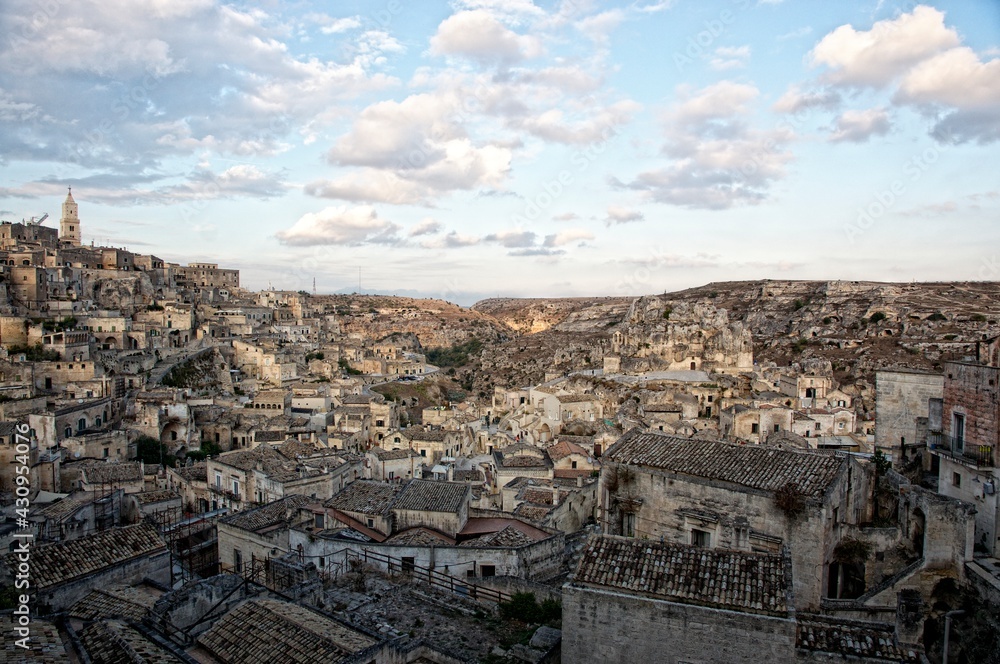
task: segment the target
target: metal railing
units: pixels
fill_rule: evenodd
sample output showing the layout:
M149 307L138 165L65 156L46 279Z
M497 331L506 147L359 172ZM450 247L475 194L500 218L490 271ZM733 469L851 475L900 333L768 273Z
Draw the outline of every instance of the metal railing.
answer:
M960 439L937 432L929 432L928 437L928 446L937 453L961 461L974 464L981 467L994 467L994 446L977 444L967 439Z

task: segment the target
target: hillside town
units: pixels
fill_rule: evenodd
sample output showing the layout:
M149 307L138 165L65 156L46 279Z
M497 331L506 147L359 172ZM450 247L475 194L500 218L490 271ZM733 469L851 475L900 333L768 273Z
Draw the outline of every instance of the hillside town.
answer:
M761 337L759 324L719 293L695 299L652 294L620 299L563 316L559 336L535 342L549 325L510 325L490 302L467 309L439 300L242 288L239 270L204 262L181 264L122 248L82 243L87 217L69 191L56 229L34 220L0 224L0 520L3 662L393 663L522 662L999 662L1000 653L1000 286L988 283L983 313L901 310L873 300L857 311L823 312L822 322ZM926 346L900 350L891 363L853 359L903 337L912 328ZM833 334L851 315L851 339ZM796 316L820 305L795 299ZM823 343L843 361L812 352ZM825 286L857 294L858 285Z

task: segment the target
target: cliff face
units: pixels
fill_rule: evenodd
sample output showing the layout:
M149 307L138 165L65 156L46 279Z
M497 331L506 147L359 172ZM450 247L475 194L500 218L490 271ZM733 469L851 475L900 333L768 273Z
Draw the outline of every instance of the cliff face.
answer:
M634 301L621 325L617 327L612 336L612 353L621 356L621 369L625 372L698 369L707 370L751 370L753 366L753 347L750 331L740 322L731 323L726 311L706 302L672 302L668 296L644 296Z
M690 354L700 353L705 362L746 364L750 349L757 363L828 362L842 383L858 378L872 379L874 370L893 365L933 370L941 361L975 354L975 342L1000 334L1000 284L995 282L893 283L831 281L765 281L712 283L695 289L638 298L578 298L511 300L484 300L472 308L490 315L521 335L483 351L481 384L521 385L544 378L544 372L602 367L604 355L622 354L622 369L638 371L654 370L668 366L690 369ZM753 340L747 349L747 332ZM668 306L672 313L662 318Z
M149 278L144 272L138 271L132 276L112 279L108 278L95 278L85 273L81 288L83 299L92 299L99 309L121 311L123 315L130 316L152 303L155 291Z

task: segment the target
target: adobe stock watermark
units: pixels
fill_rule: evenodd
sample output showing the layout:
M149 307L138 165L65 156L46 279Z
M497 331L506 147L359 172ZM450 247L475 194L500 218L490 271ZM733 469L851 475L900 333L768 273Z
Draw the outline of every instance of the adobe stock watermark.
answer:
M873 195L870 202L858 209L856 219L844 226L844 232L847 240L853 245L866 232L872 229L881 218L890 211L909 190L939 159L946 148L953 144L947 134L939 134L935 136L937 142L909 158L902 166L902 177L895 179Z
M31 485L30 472L31 464L30 429L27 423L16 424L14 445L15 453L13 461L15 476L15 508L17 531L13 534L16 544L11 552L15 567L14 571L15 607L13 611L13 643L19 648L30 649L31 632L30 595L28 591L31 586L31 546L34 536L29 529L28 517L30 506Z

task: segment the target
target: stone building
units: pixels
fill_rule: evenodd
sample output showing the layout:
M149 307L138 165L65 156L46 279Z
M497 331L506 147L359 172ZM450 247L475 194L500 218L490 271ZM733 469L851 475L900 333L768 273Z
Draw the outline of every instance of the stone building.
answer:
M930 434L932 453L939 464L938 490L941 494L973 504L976 509L976 546L993 557L1000 557L1000 364L988 364L957 362L945 362L943 369L944 376L942 418L942 432ZM995 356L989 355L991 362Z
M866 520L871 486L863 466L843 456L681 438L632 430L610 448L602 459L601 525L605 533L741 551L778 551L782 545L789 546L798 604L804 608L817 608L827 589L827 580L841 525Z
M899 468L906 462L913 459L926 448L930 407L936 399L939 403L943 394L944 378L942 374L905 369L876 371L876 413L875 448L881 451L891 460L895 468Z

